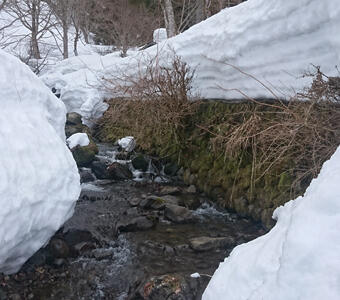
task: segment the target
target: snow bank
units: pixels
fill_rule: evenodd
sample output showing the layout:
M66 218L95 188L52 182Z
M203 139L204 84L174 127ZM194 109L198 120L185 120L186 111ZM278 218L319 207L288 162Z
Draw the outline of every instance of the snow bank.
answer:
M136 143L134 137L130 136L128 136L118 140L118 145L124 149L125 151L129 152L133 151L136 145Z
M42 246L46 243L49 239L72 214L74 206L80 192L79 175L73 158L65 143L64 129L66 116L66 110L64 104L51 94L47 87L31 72L29 68L12 56L0 50L0 100L1 104L0 121L0 220L0 272L11 273L18 271L23 263Z
M106 77L113 78L121 73L136 74L145 66L145 60L154 59L157 63L166 64L172 49L197 72L193 84L194 90L204 98L217 98L228 99L243 98L239 91L256 98L274 96L255 80L237 70L234 66L254 76L274 90L278 96L283 97L292 94L294 90L299 90L310 83L310 79L301 77L304 73L312 68L311 64L319 65L325 73L330 75L337 74L335 66L340 64L340 38L338 31L340 24L340 7L336 0L288 0L249 0L240 5L226 9L177 36L162 42L157 45L123 59L116 56L108 55L94 63L93 59L88 56L66 61L57 66L55 70L43 77L44 82L51 88L57 85L61 92L61 98L65 103L69 111L80 112L86 121L99 117L106 108L102 101L104 97L111 97L104 93L103 83L99 78ZM66 66L77 65L72 72L62 73ZM80 67L76 61L83 61L89 68Z
M275 227L267 234L253 241L235 248L230 255L218 268L208 286L203 296L202 300L241 300L245 299L280 300L290 300L303 299L314 300L326 299L333 300L340 299L340 237L339 233L340 223L340 146L331 159L324 164L318 178L312 181L304 196L289 202L275 211L274 216L278 221Z
M154 43L159 43L165 41L168 37L167 38L167 33L166 28L159 28L155 30L154 29L153 35L153 39Z
M77 146L84 147L89 145L90 143L90 141L87 134L85 133L77 133L75 134L74 134L67 139L67 143L70 149L72 149Z

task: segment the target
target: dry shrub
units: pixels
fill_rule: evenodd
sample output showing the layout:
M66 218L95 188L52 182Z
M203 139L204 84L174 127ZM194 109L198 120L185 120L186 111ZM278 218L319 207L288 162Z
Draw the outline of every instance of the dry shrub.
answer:
M151 61L145 69L137 75L130 76L126 74L118 77L107 79L105 85L111 87L112 94L119 94L125 96L109 100L110 108L104 116L103 122L109 122L110 125L117 128L128 129L138 140L138 144L145 149L149 148L152 141L151 136L157 141L157 137L166 136L173 141L179 143L177 134L179 128L183 128L184 124L185 118L194 113L198 102L187 99L191 93L191 83L195 73L177 56L175 55L169 67L160 66Z
M213 135L212 142L216 151L223 150L226 156L237 158L245 151L251 154L252 160L252 170L251 187L254 188L255 184L268 173L280 175L285 171L294 180L291 185L291 194L299 193L319 172L323 163L330 158L340 143L340 78L336 77L330 78L321 73L318 68L311 87L303 93L297 95L289 101L276 100L271 102L260 102L253 99L246 105L244 111L226 115L223 122L209 126L199 126Z

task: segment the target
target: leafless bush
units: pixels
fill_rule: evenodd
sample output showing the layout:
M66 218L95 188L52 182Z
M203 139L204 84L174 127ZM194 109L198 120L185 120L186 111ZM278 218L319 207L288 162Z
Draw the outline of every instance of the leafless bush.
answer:
M260 102L253 99L247 104L244 111L227 115L224 122L207 127L200 126L213 135L212 143L218 150L223 149L226 156L237 157L242 150L251 153L253 158L252 187L268 172L275 174L274 170L279 170L281 174L286 171L295 179L291 186L291 192L301 191L300 183L307 183L318 174L324 161L330 158L340 143L340 78L327 78L318 68L311 87L303 93L298 94L288 101Z
M110 100L110 108L103 118L113 126L131 129L138 140L138 142L144 149L151 145L144 144L151 139L145 137L152 135L155 137L165 135L170 136L176 139L177 133L177 129L184 126L184 118L194 113L197 103L187 99L191 92L191 83L195 73L183 62L176 56L169 67L163 67L150 63L146 68L144 72L140 72L137 76L129 76L127 75L112 79L105 79L107 85L112 86L112 94L120 93L126 96L122 98Z

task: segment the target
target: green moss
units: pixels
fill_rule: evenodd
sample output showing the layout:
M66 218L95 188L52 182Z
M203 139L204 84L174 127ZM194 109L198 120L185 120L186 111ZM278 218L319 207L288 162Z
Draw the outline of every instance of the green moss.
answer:
M233 122L242 122L241 112L247 111L245 106L250 104L234 104L218 102L203 102L198 107L195 113L185 118L183 125L175 129L171 127L157 128L157 124L153 127L143 129L143 136L137 136L137 143L147 152L165 159L169 163L185 169L183 176L185 182L189 184L195 174L195 183L200 190L213 197L222 205L235 210L243 214L250 214L256 219L261 218L262 211L266 210L264 217L267 218L270 211L275 207L290 199L289 187L295 178L280 167L267 173L259 180L255 184L251 182L252 178L261 174L253 174L253 158L250 151L245 151L234 156L225 156L224 148L212 143L214 136L208 132L201 129L200 125L212 131L222 134L229 130L228 125L219 125L233 114ZM96 135L103 142L113 142L125 135L134 135L141 132L134 121L138 112L132 110L124 117L132 122L124 122L124 128L106 121L101 124ZM276 114L268 114L268 120ZM294 164L290 162L290 168Z

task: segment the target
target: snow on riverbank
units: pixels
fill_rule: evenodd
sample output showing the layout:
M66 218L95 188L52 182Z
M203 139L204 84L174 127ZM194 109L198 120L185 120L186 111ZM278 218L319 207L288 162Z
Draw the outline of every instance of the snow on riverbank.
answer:
M169 53L174 51L196 71L193 87L195 91L205 98L216 98L231 99L243 97L238 90L252 97L274 97L271 93L255 80L235 69L230 64L254 76L273 89L275 93L282 97L291 95L294 90L299 90L310 83L310 79L301 77L305 72L313 69L312 64L321 66L323 71L328 75L337 74L335 66L340 64L340 37L337 32L340 25L340 7L336 0L288 0L251 0L232 8L226 9L177 36L152 47L123 59L114 54L101 57L85 56L64 61L42 78L50 88L56 87L69 111L81 113L87 123L101 115L106 108L102 98L111 97L105 90L102 79L118 76L123 73L136 74L144 69L146 61L153 59L161 64L166 64Z
M304 196L289 202L275 211L274 216L278 221L275 227L267 234L251 242L236 247L230 255L218 268L208 286L203 296L203 300L241 300L260 299L267 300L326 299L333 300L340 299L340 260L339 256L340 248L340 238L339 234L340 222L340 146L331 159L324 164L318 178L312 181Z
M0 177L0 272L11 273L16 272L27 259L46 243L49 239L73 213L73 209L80 192L79 176L77 168L72 156L65 143L65 136L64 129L66 117L66 110L64 104L54 96L42 82L32 73L28 67L12 56L0 50L0 97L1 105L0 128L0 164L1 168Z
M74 134L67 139L67 141L66 141L70 149L72 149L76 147L77 146L84 147L89 145L90 143L90 141L87 134L85 133L77 133L75 134Z

